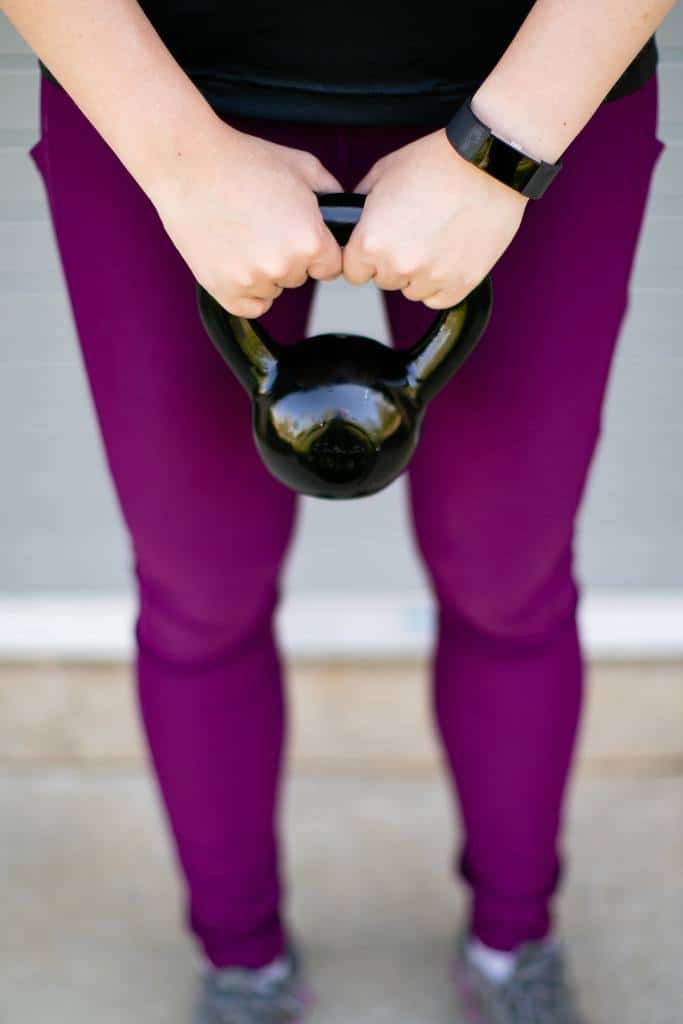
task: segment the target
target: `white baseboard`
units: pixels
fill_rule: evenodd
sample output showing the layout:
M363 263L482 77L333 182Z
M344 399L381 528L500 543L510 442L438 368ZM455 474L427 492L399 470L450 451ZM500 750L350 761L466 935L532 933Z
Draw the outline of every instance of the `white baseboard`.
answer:
M283 650L290 656L314 658L371 658L423 655L430 647L433 631L433 606L424 591L389 593L360 593L329 592L292 595L283 602L278 624ZM0 596L0 660L50 659L103 660L128 659L132 653L133 601L130 596L67 595L20 597ZM675 658L683 656L683 591L602 591L584 596L579 614L585 651L591 658Z

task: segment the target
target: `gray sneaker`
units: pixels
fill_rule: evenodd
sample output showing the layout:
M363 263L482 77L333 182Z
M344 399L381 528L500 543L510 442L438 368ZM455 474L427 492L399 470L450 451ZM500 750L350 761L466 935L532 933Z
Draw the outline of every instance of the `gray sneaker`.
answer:
M287 953L272 964L260 969L230 968L219 969L207 964L203 965L193 1024L295 1024L303 1019L314 1000L312 994L304 985L299 955L293 947Z
M455 969L455 983L468 1020L475 1024L585 1024L578 1007L568 973L564 951L561 943L530 942L520 947L517 953L514 971L508 980L499 984L492 982L478 967L471 963L466 954L467 935L463 933L458 939Z

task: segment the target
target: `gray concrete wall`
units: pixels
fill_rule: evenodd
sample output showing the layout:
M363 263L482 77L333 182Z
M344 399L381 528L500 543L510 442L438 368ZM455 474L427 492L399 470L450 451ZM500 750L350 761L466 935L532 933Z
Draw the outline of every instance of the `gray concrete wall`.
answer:
M73 324L40 180L27 154L38 137L38 74L35 58L0 14L0 458L3 496L0 508L0 592L120 591L128 588L128 548L102 455L76 344ZM631 308L613 374L602 445L594 467L580 534L580 571L590 588L671 588L683 585L683 350L680 314L683 297L683 6L679 5L659 33L661 100L660 136L668 146L658 169L635 274ZM413 588L423 581L407 528L403 487L400 483L379 496L356 503L304 503L301 525L287 570L292 591ZM386 338L378 294L371 286L358 289L337 281L319 289L310 331L334 328L364 331Z

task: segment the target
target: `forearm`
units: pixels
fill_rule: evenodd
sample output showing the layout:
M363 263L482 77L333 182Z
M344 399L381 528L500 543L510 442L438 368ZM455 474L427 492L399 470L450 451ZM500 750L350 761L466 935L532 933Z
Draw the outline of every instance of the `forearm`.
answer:
M31 48L53 74L148 195L176 173L182 173L192 154L221 128L229 132L169 52L135 0L107 0L107 4L92 0L0 0L0 7Z
M514 40L472 99L472 110L492 131L537 159L555 162L590 119L614 84L674 6L676 0L537 0Z

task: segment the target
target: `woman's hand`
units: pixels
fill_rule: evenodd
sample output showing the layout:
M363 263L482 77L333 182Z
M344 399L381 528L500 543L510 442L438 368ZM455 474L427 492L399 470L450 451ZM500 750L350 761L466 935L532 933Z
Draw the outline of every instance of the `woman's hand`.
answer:
M177 161L182 168L147 192L171 240L199 282L228 312L251 319L265 313L284 289L302 286L308 276L326 281L338 277L342 270L342 255L340 247L322 219L315 192L343 192L341 184L312 153L273 143L222 125L198 154Z
M457 304L483 279L516 235L528 200L458 156L442 128L379 159L354 190L367 195L363 212L343 252L343 274L348 281L359 285L373 279L382 290L401 290L406 297L438 310Z

